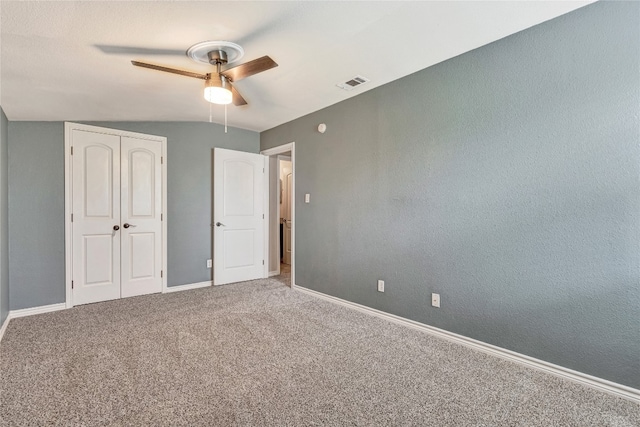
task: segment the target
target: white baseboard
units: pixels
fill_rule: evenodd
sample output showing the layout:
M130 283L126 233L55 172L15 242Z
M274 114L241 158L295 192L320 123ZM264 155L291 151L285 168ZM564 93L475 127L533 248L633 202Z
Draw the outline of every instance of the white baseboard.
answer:
M189 290L212 286L212 281L203 281L205 282L200 282L196 283L181 285L176 286L168 287L164 290L164 293L169 293L173 292Z
M298 291L372 315L409 327L416 329L453 342L538 370L617 396L640 403L640 390L600 378L547 362L509 350L444 330L375 309L295 285L292 288Z
M280 272L276 270L277 271L272 271L268 273L268 277L271 277L276 276L280 274Z
M57 304L54 304L10 311L5 321L0 328L0 340L1 340L8 325L11 319L45 313L67 309L66 303L61 303ZM212 285L212 281L204 281L206 282L195 283L171 287L166 288L164 292L173 292L194 289L210 286Z
M8 326L10 320L10 316L8 315L3 323L0 327L0 343L1 341L3 336Z
M39 314L57 311L66 309L66 303L60 303L58 304L54 304L42 306L28 308L16 310L11 310L8 315L4 322L0 328L0 341L1 341L11 319L29 316Z
M66 303L60 303L58 304L54 304L23 309L15 310L11 310L8 317L12 319L22 317L51 312L56 311L62 310L66 309Z

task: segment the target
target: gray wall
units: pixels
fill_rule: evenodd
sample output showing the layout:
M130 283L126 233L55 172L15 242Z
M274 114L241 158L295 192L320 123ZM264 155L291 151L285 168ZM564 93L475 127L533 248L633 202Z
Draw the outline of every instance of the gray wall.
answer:
M640 4L632 2L596 3L260 134L261 150L296 141L296 284L447 330L609 380L640 389L640 120ZM441 293L442 309L430 307L430 293ZM376 293L376 279L386 279L386 293ZM329 128L323 136L314 129L323 121ZM311 204L303 204L303 193L311 193Z
M64 219L64 122L9 122L9 196L11 203L9 207L10 247L10 306L11 310L65 302ZM206 268L206 260L212 257L211 221L212 193L212 148L217 147L253 152L259 152L259 135L255 132L232 128L225 134L222 126L216 124L181 122L96 122L88 124L167 137L167 195L168 259L167 278L169 286L212 280L212 270Z
M9 270L8 255L9 257L8 244L8 119L0 106L0 326L3 324L9 312Z

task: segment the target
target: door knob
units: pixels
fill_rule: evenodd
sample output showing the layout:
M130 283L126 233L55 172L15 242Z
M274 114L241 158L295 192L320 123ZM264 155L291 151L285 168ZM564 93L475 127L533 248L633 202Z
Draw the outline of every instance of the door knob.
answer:
M127 223L126 223L122 226L126 229L128 229L130 227L135 227L135 225Z
M218 227L223 226L226 226L220 222L216 222L216 224L214 224Z
M120 225L114 225L113 228L113 230L118 231L120 227L118 226Z

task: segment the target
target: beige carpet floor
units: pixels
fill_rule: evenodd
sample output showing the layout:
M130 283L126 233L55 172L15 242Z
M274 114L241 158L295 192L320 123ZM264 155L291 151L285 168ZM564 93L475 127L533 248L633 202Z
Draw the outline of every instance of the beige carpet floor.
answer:
M124 299L12 320L0 345L0 424L10 426L32 425L135 426L230 426L381 425L446 426L640 426L640 405L618 398L373 317L297 292L274 278L219 287Z

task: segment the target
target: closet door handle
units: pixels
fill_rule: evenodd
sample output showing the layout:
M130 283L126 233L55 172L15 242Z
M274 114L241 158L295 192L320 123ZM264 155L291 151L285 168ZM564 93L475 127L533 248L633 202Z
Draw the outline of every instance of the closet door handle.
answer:
M216 222L216 224L214 224L218 227L223 226L226 226L220 222Z
M128 229L130 227L136 227L135 225L127 223L126 223L122 226L126 229Z
M120 227L118 226L120 225L114 225L113 228L114 231L118 231Z

